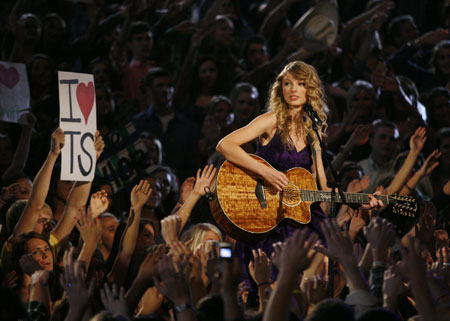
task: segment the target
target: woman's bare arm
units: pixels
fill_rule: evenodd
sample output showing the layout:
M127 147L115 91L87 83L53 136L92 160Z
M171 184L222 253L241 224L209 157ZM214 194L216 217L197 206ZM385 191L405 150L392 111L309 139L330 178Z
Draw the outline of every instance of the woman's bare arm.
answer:
M274 134L276 123L276 117L271 111L256 118L250 123L248 125L236 130L222 139L218 144L216 148L226 159L255 173L263 177L270 184L279 190L282 190L289 182L285 174L274 169L259 162L248 154L241 146L242 145L255 139L261 136L270 137Z

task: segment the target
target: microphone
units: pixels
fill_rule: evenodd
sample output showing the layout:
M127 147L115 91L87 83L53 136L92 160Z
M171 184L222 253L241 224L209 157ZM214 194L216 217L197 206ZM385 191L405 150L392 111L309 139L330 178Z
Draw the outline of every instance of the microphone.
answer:
M312 121L314 123L319 126L323 125L322 124L322 121L320 117L319 117L317 113L311 105L312 104L306 103L303 106L304 111L306 112Z

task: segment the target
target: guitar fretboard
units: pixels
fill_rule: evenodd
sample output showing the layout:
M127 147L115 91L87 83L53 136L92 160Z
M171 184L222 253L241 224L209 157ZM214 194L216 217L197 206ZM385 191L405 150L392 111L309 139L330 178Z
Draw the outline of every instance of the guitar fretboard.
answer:
M301 190L300 192L302 201L313 202L330 202L332 197L331 196L331 192L316 190ZM369 194L359 193L344 193L347 203L360 203L364 204L370 202ZM375 197L381 200L385 204L389 204L389 197L386 195L379 195ZM340 195L336 192L336 202L342 203Z

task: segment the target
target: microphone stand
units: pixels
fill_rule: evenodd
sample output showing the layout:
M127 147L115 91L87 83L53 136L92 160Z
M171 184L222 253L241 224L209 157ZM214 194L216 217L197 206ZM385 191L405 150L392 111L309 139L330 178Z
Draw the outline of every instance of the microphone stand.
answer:
M333 167L329 158L327 154L323 153L325 160L332 177L332 181L328 180L327 185L331 188L330 213L330 219L334 219L337 215L336 210L336 188L338 192L340 199L342 203L346 203L346 198L344 194L343 190L336 171ZM335 263L333 259L329 258L328 265L328 289L329 297L333 297L334 293L334 269ZM319 141L320 146L321 150L325 150L323 142L319 134L318 129L318 125L314 118L308 115L312 122L312 127Z

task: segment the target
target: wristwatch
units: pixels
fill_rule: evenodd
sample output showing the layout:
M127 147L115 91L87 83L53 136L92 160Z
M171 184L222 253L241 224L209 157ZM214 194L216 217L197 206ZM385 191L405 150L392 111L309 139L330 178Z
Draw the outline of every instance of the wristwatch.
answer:
M175 312L177 313L181 313L187 310L188 309L192 309L192 305L188 303L185 303L174 307Z

